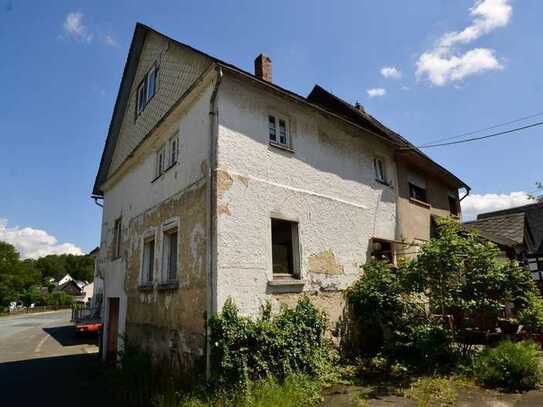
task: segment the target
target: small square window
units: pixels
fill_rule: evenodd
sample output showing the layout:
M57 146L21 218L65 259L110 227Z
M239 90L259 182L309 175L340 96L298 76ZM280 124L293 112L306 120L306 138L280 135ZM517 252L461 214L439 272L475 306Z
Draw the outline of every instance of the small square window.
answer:
M283 275L298 276L298 263L299 259L298 244L298 223L276 219L271 219L272 239L272 251L273 273L276 277Z
M427 198L426 189L412 183L409 183L409 190L410 198L423 202L427 203Z
M144 240L143 255L142 280L142 284L152 284L154 276L154 269L155 237Z
M393 243L391 241L380 239L372 239L371 257L376 260L383 260L391 264L394 264L395 256Z
M122 235L121 237L122 229L122 218L119 218L115 220L114 226L113 247L112 255L113 259L117 259L117 258L121 257L121 243Z
M163 276L166 282L173 282L177 281L177 266L178 244L178 232L177 228L173 228L164 232L163 239Z
M386 166L385 165L384 159L377 157L375 158L374 159L374 167L376 180L382 183L387 184Z

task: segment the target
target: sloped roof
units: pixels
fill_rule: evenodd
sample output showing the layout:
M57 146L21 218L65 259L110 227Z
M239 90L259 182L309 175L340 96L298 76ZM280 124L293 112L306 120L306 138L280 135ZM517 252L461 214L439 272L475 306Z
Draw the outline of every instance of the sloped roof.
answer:
M535 252L538 254L543 254L543 202L535 203L499 211L491 212L478 215L478 220L481 220L491 218L498 216L503 216L513 214L521 213L525 214L527 226L535 245Z
M317 84L307 98L294 92L258 78L253 74L169 37L141 23L137 23L135 29L123 74L99 168L93 188L93 196L102 196L101 185L106 181L124 113L126 109L130 90L136 71L138 61L143 48L146 32L153 32L179 46L190 50L208 58L213 62L225 69L238 74L243 78L253 81L272 89L320 111L369 132L374 135L381 138L398 147L407 147L406 154L416 155L424 160L439 172L449 179L459 188L464 187L469 190L469 186L443 167L438 164L404 138L383 125L367 113L358 111L349 103L326 91Z
M479 230L484 233L488 233L495 236L507 239L518 244L525 244L525 226L526 226L524 213L512 213L514 214L509 214L481 219L465 223L466 227Z

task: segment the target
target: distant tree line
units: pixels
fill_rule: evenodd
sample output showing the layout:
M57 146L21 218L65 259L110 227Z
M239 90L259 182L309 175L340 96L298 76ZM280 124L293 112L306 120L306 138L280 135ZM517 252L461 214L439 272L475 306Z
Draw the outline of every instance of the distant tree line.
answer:
M68 254L44 256L38 259L22 259L14 246L0 240L0 306L5 306L14 301L21 301L26 305L33 303L40 305L61 305L70 300L60 293L53 293L54 285L49 282L52 277L56 282L68 273L75 279L85 281L92 281L94 272L94 259L87 255L72 255Z

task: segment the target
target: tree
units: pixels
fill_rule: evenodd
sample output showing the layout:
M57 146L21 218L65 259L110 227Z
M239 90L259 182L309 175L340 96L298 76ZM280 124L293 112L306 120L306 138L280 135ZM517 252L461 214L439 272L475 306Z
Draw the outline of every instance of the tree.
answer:
M41 273L35 268L33 260L27 260L21 261L20 256L15 247L8 243L0 241L0 305L7 305L11 302L21 300L26 290L41 283Z
M539 202L543 202L543 182L536 182L536 186L537 192L536 190L535 194L529 194L530 199L531 199L535 200Z

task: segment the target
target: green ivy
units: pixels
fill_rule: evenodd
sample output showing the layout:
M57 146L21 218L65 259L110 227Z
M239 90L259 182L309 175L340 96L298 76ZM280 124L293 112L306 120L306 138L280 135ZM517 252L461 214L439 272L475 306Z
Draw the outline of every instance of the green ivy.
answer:
M317 375L328 359L329 345L324 336L326 324L326 315L315 308L308 297L302 297L294 308L283 307L278 314L272 315L269 303L256 320L241 315L237 307L231 299L227 300L221 312L215 315L210 321L212 349L211 355L213 382L219 385L236 385L272 376L281 379L293 373L300 373L312 376Z

